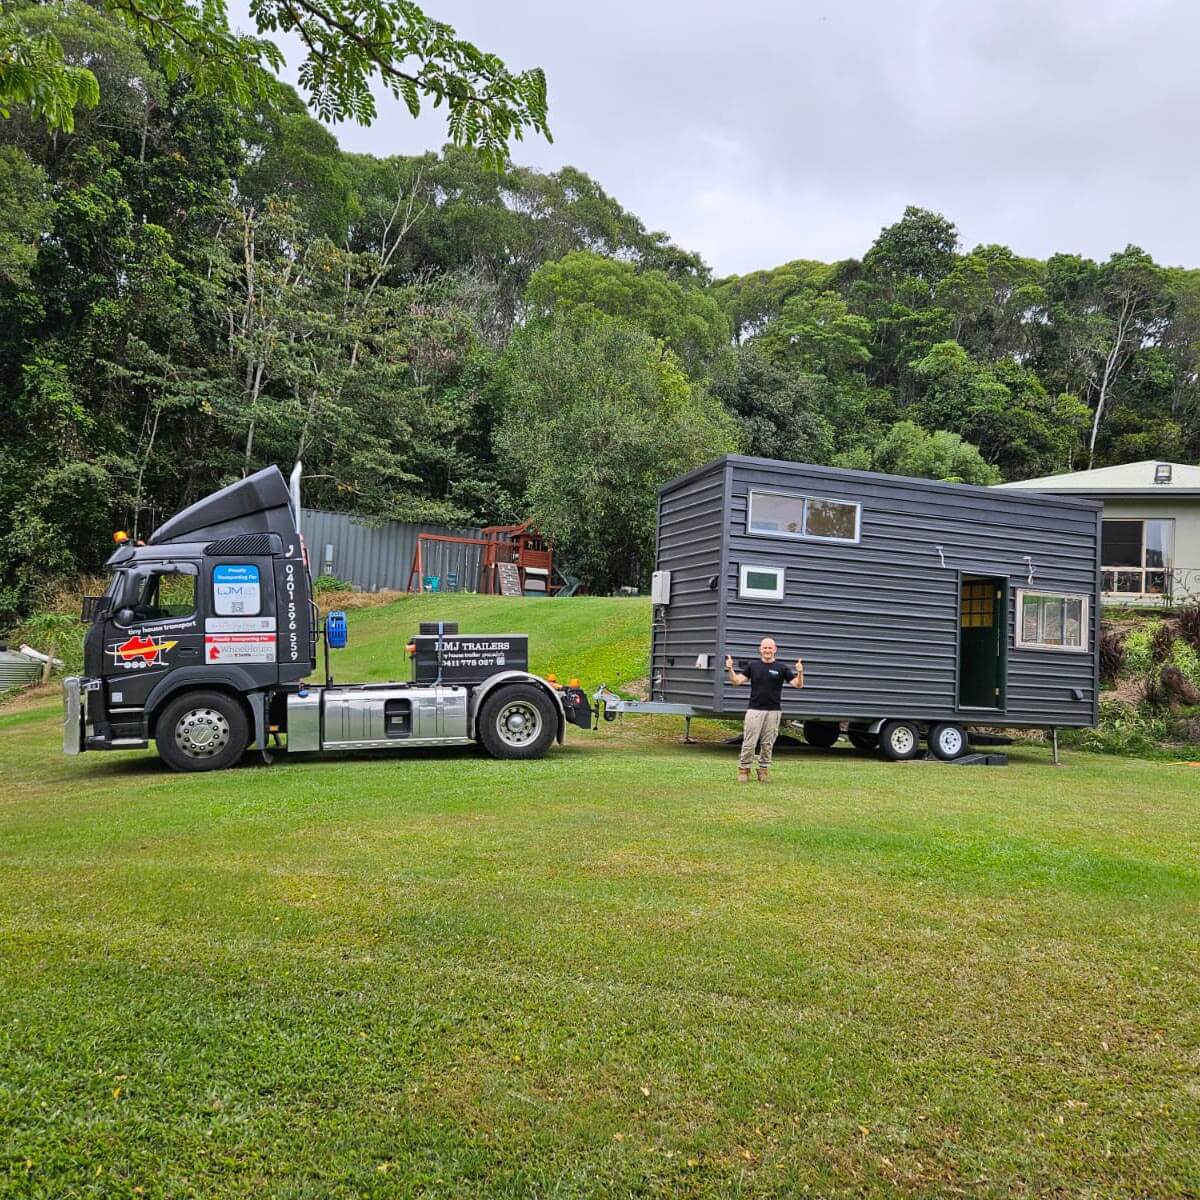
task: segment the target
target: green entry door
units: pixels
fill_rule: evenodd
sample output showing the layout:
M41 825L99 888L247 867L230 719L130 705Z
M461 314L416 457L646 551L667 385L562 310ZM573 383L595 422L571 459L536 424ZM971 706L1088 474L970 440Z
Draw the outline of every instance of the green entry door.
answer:
M963 577L961 587L959 624L959 706L966 708L1002 709L1004 705L1004 651L1007 626L1007 581L1001 578Z

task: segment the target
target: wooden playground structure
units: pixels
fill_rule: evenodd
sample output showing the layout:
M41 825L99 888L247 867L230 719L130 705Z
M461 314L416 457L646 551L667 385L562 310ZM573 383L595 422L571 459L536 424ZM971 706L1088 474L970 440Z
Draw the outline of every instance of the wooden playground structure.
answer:
M418 534L406 589L410 592L475 590L483 594L536 596L551 596L560 588L554 579L553 552L550 542L529 522L484 527L479 538L429 533ZM473 589L467 582L477 575Z

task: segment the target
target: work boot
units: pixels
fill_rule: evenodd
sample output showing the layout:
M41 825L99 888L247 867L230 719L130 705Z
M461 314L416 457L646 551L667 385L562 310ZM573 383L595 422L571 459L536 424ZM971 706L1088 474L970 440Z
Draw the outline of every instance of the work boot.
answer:
M750 772L749 768L743 768L739 767L738 776L738 783L748 783L750 780Z
M769 768L761 765L757 770L757 781L761 783L769 783Z

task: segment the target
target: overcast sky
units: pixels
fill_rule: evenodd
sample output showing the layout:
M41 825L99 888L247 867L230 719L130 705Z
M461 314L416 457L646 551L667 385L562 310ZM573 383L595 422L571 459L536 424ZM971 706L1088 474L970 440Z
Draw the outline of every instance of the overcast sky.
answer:
M425 0L424 8L515 69L538 65L547 72L554 145L530 139L513 147L515 160L549 170L569 163L587 172L648 225L703 255L718 274L745 272L795 259L861 256L879 231L911 203L938 210L956 222L964 246L1000 241L1029 256L1069 250L1101 258L1133 241L1167 264L1200 266L1200 71L1196 66L1200 5L1193 0L756 0L727 5L705 0ZM385 97L375 127L339 126L335 131L343 147L382 154L435 150L446 139L442 112L413 121L400 104ZM292 69L300 58L286 45Z

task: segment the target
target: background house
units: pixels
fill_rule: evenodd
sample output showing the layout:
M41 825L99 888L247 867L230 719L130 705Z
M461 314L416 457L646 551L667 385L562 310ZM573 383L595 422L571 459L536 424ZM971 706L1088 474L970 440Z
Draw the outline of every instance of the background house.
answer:
M1200 467L1183 464L1146 461L1019 481L998 486L1099 499L1104 503L1102 554L1102 599L1109 604L1164 605L1200 602Z

